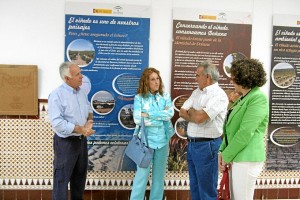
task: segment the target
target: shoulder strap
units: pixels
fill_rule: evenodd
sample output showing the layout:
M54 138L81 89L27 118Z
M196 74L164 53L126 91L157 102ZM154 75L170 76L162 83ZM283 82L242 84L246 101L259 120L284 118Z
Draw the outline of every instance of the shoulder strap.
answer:
M142 141L145 137L146 145L147 146L149 146L148 140L146 127L145 126L144 117L141 117L141 135Z

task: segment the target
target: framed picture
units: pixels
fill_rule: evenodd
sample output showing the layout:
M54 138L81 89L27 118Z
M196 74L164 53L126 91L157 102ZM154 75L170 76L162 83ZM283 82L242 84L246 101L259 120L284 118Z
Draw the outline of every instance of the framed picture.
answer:
M0 95L1 93L0 102L0 115L38 115L38 81L37 79L38 75L38 71L37 66L33 65L0 65Z

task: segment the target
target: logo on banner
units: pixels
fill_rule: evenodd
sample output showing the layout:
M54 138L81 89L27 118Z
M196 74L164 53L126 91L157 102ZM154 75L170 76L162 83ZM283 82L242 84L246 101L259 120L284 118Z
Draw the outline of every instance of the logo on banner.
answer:
M112 10L110 9L93 9L93 13L97 13L106 14L112 14Z
M123 10L124 9L120 6L115 6L113 9L113 14L115 14L122 15L123 13L122 9Z
M218 18L216 16L208 15L199 15L199 19L204 20L215 20Z
M226 17L226 13L222 12L223 13L219 13L218 16L218 20L222 21L226 21L227 20Z

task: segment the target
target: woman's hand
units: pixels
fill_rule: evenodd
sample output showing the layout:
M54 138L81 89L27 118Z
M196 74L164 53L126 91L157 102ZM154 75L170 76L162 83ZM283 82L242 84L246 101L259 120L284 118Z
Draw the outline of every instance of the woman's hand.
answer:
M226 163L225 162L222 158L222 154L220 152L218 155L218 162L219 170L220 172L224 172L226 168L229 170L231 169L231 165L229 162L228 164Z
M144 117L149 117L149 114L147 113L143 113L142 111L141 116Z

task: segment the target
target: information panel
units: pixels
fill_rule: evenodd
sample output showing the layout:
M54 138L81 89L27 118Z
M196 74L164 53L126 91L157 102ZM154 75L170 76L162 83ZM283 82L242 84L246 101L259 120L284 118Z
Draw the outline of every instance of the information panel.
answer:
M133 133L135 126L133 119L133 100L138 87L138 81L144 68L148 67L149 57L149 49L150 9L146 6L117 5L107 4L100 4L73 2L67 2L66 7L65 30L66 35L65 42L65 60L74 62L79 65L84 76L82 88L87 93L94 112L94 128L96 132L94 135L88 138L89 150L89 170L108 170L106 171L132 170L131 161L124 157L124 150Z
M252 29L250 13L201 10L181 8L175 8L173 12L173 41L172 58L172 78L171 93L174 105L176 111L173 119L178 137L173 137L171 142L170 153L176 155L169 159L169 170L186 170L187 168L185 156L186 150L185 150L187 142L183 137L179 136L186 131L187 122L178 116L179 110L186 99L190 96L192 92L197 86L195 79L195 73L197 65L202 61L206 60L210 60L218 66L220 74L219 84L228 94L233 90L233 86L229 83L231 62L237 59L250 56L251 48L251 33Z
M267 169L272 170L300 170L300 165L299 161L300 153L300 90L300 21L300 16L284 15L273 15L273 42L271 68L270 95L270 113L269 132L267 156Z

